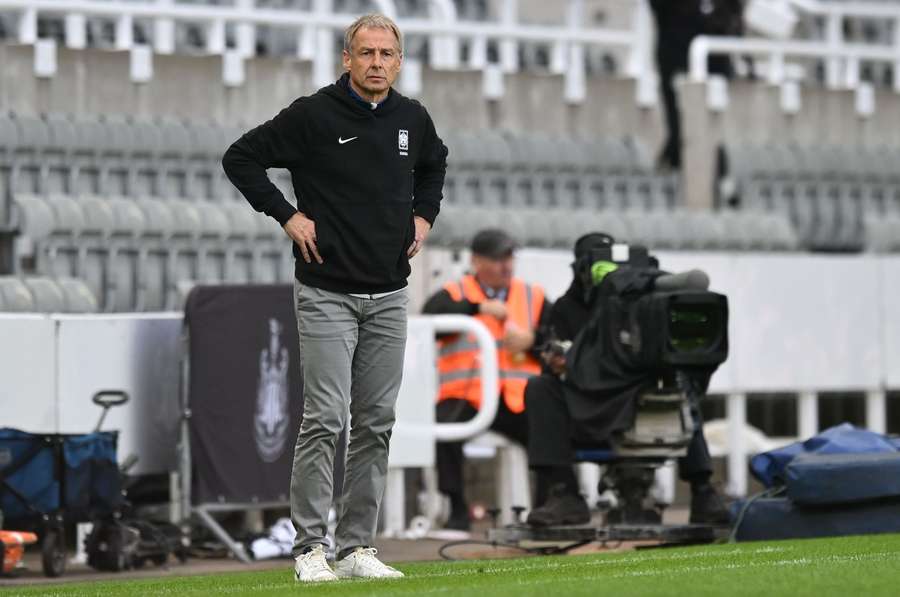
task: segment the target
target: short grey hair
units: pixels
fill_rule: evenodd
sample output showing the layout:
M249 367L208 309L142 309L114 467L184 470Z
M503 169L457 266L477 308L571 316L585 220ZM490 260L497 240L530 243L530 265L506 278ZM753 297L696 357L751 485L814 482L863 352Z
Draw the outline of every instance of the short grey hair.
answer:
M397 44L401 54L403 50L402 40L402 36L398 27L394 21L388 17L381 14L367 14L356 19L345 31L343 49L348 52L351 50L351 45L354 38L358 31L362 28L372 28L388 30L392 32L397 40Z

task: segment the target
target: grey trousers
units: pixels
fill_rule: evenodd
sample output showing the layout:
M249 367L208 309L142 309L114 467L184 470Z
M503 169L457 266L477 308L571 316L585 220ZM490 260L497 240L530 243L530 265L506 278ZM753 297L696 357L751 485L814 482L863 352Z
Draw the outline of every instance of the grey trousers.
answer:
M326 544L327 516L333 501L333 467L337 442L349 416L350 430L342 497L338 502L338 522L336 532L337 553L344 549L372 545L376 529L378 511L386 485L389 442L395 417L394 409L401 382L406 339L408 294L406 290L381 298L365 299L322 290L295 282L295 301L300 343L300 353L304 395L303 417L295 448L290 492L292 521L297 532L294 547L295 556L316 544Z

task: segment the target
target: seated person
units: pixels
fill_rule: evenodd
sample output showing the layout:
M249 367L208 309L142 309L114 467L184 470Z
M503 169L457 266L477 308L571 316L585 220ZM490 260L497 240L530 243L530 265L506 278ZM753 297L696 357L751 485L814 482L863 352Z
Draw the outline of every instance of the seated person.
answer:
M472 242L471 273L447 284L427 301L422 312L426 314L461 314L476 317L485 324L497 341L501 400L491 429L525 446L527 439L528 424L524 412L524 393L528 378L540 373L541 368L538 355L532 353L541 320L549 310L541 286L528 284L512 275L516 244L510 236L498 229L486 229L477 233ZM481 402L481 390L478 347L473 338L463 334L451 334L438 339L439 394L436 410L436 421L444 423L466 421L476 414ZM439 490L450 498L451 514L445 528L467 531L470 527L468 506L464 494L462 442L438 442L436 455Z
M528 454L530 467L535 471L538 492L548 495L547 502L530 512L527 523L538 526L588 523L590 519L589 507L578 491L578 485L573 466L573 438L578 437L577 429L579 421L591 420L593 427L601 420L604 429L592 429L591 434L605 436L609 431L623 426L619 419L628 411L615 401L599 402L565 391L566 355L544 353L545 368L543 374L530 380L525 393L526 411L528 418ZM728 513L722 500L710 482L712 471L710 457L702 429L700 412L692 412L696 428L686 455L678 460L680 478L691 485L690 523L728 523ZM561 341L571 341L589 322L592 312L586 297L584 282L576 274L567 292L552 307L546 324L550 338ZM579 238L574 247L576 262L593 248L612 244L613 239L606 234L592 233Z

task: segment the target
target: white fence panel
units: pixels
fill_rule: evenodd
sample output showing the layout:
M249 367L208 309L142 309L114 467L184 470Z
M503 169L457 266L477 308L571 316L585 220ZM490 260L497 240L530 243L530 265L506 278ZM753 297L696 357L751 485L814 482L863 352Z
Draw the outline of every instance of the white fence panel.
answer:
M880 275L881 285L881 299L879 305L883 324L880 337L884 347L883 363L884 375L884 385L889 388L900 389L900 256L882 258Z
M55 432L58 419L55 399L56 357L54 337L54 323L45 315L0 315L0 427L14 427L30 432Z
M58 315L53 318L58 323L59 403L59 432L78 433L92 431L102 410L90 401L95 392L108 389L126 391L132 400L126 405L112 408L103 424L103 430L120 430L118 453L121 461L132 453L140 459L132 472L141 474L166 472L176 469L175 449L179 419L179 371L182 316L174 313L147 315L76 316Z

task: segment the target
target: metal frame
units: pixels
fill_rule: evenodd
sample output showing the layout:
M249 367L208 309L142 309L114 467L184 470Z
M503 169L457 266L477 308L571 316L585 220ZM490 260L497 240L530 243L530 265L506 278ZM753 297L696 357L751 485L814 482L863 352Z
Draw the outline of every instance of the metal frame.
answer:
M162 54L175 53L175 23L203 23L207 30L207 53L223 56L223 82L238 87L244 80L242 61L253 56L257 26L295 30L298 36L299 58L313 60L313 85L320 86L332 81L334 74L333 33L341 31L352 22L354 15L334 12L332 0L314 0L310 11L255 7L255 0L237 0L233 6L177 3L172 0L0 0L0 10L20 10L18 43L40 46L43 58L38 75L51 78L56 72L56 45L54 40L38 39L38 15L61 15L65 17L65 47L78 49L86 46L86 17L104 17L116 20L114 49L134 51L133 27L135 19L153 20L153 51ZM649 64L650 31L645 0L633 0L638 22L644 24L633 30L582 27L584 0L569 0L565 22L551 25L522 24L518 18L518 0L503 0L500 22L459 21L454 5L448 0L428 0L430 18L397 18L398 25L405 35L429 35L431 63L435 68L462 69L459 57L461 40L469 41L473 47L468 67L488 73L497 65L486 64L487 41L496 41L500 47L502 73L516 72L519 68L517 44L521 42L545 42L553 45L554 72L565 75L566 100L573 102L585 101L586 46L624 48L630 52L629 64ZM146 81L148 68L152 73L152 55L142 54L139 71L132 60L132 81ZM236 26L236 49L225 47L226 25ZM396 14L393 0L375 0L378 7L387 14ZM653 76L645 68L639 77Z
M192 504L191 486L192 480L189 421L192 415L189 400L190 361L189 356L189 332L186 326L182 337L181 382L181 422L179 442L179 471L175 482L180 506L178 514L184 523L194 516L221 541L238 560L248 564L251 560L242 544L234 540L212 515L219 512L240 512L289 507L289 502L279 501L261 502L209 503ZM493 421L499 404L499 374L497 364L496 342L485 325L475 318L459 315L439 315L422 317L432 322L433 333L470 333L474 335L482 352L480 371L482 382L482 407L474 418L463 423L435 423L425 429L431 437L441 440L464 440L475 436L488 429ZM389 469L388 487L394 491L393 502L403 505L403 485ZM385 508L385 520L389 525L402 526L402 508ZM422 395L429 396L428 389ZM431 388L432 395L437 388ZM407 429L415 427L410 424Z

